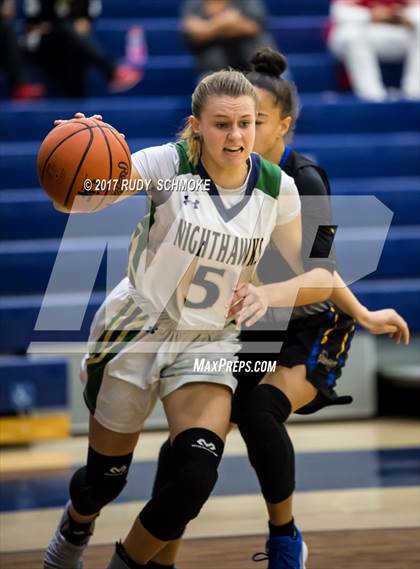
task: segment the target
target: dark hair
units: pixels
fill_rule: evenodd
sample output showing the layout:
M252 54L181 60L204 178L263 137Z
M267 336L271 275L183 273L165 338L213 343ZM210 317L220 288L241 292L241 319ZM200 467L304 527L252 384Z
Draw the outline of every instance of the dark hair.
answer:
M298 96L296 87L293 81L282 78L281 76L286 70L288 66L287 60L284 55L270 48L266 47L258 50L251 58L252 71L247 74L247 79L255 86L268 91L274 96L276 105L280 107L282 117L291 116L292 120L291 130L293 130L296 121L299 115L300 108Z

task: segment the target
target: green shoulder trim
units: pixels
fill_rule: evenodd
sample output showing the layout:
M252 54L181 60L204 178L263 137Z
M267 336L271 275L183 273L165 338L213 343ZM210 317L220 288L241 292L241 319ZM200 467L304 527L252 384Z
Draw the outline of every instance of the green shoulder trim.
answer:
M178 174L180 175L189 173L193 174L197 174L196 169L193 164L189 161L188 154L188 144L184 139L175 143L175 147L178 153L179 159L180 159L179 170Z
M279 166L261 157L260 173L256 184L256 188L260 189L260 190L274 198L278 197L280 190L282 172Z

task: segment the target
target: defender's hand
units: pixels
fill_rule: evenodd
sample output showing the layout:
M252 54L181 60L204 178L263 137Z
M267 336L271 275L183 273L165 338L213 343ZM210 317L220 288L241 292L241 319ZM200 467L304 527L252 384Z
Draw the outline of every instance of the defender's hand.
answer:
M357 319L360 325L364 327L369 332L376 335L385 334L389 334L398 345L402 339L405 344L409 344L410 334L408 326L404 319L393 309L383 309L376 311L371 311L367 310L360 319Z

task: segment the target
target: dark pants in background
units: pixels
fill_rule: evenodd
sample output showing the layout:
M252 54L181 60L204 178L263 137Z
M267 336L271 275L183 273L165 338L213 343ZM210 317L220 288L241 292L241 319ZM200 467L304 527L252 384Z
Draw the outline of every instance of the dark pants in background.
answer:
M22 57L18 46L16 34L15 32L14 21L0 18L0 65L5 72L8 85L11 92L24 83L24 75Z
M42 35L38 48L30 54L32 61L45 68L54 78L67 97L84 97L86 93L86 73L89 67L93 65L102 71L108 82L112 77L116 66L109 60L90 34L81 34L75 31L71 23L60 23L55 25L51 33Z

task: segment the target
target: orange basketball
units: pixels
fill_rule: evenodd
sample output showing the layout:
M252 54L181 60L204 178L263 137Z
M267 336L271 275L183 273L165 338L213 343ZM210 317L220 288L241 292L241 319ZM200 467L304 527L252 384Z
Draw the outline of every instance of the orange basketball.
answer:
M38 153L37 162L38 177L41 185L49 196L58 204L67 210L80 211L94 211L102 208L111 201L117 199L123 189L123 181L129 179L131 174L131 158L129 148L123 136L110 125L95 119L82 118L70 120L52 129L42 143Z

